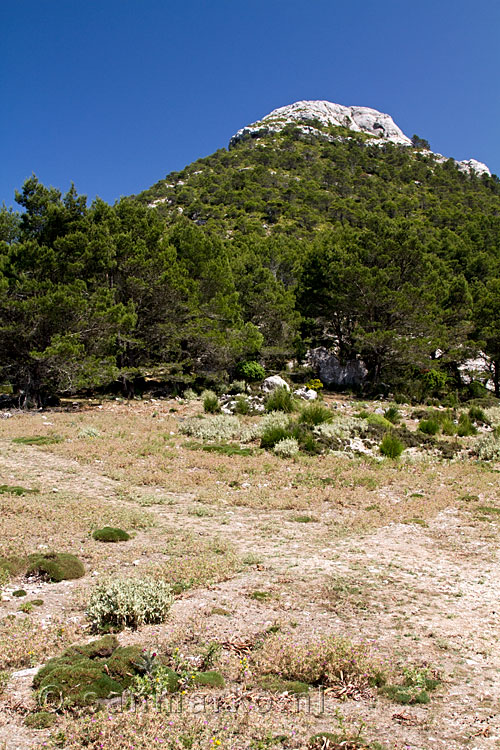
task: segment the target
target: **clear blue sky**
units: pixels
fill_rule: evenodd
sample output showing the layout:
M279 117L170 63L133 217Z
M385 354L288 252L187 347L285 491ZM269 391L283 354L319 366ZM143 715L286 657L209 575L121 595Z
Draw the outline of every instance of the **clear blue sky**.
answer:
M324 99L347 105L365 105L389 113L408 136L415 133L429 140L433 150L458 159L477 158L500 175L500 0L380 0L250 0L4 0L0 4L1 41L0 54L1 104L0 201L12 206L14 192L33 171L43 183L66 190L71 182L91 199L97 194L111 203L120 196L138 192L171 172L226 145L234 131L280 106L302 99Z

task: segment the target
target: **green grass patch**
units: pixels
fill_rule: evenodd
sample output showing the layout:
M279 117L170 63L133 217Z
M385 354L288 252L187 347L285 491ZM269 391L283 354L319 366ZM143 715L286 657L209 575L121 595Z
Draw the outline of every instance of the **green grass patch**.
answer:
M38 494L40 490L36 489L31 489L20 486L0 485L0 494L10 494L19 496L27 494Z
M307 515L296 515L291 518L292 521L300 523L305 523L316 522L317 520L315 517Z
M56 435L50 436L29 436L14 438L12 440L13 443L18 444L31 445L40 446L53 444L63 442L63 437Z

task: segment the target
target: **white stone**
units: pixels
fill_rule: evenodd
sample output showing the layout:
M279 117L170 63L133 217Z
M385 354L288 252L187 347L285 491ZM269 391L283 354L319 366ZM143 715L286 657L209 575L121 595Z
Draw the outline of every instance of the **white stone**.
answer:
M294 395L305 400L311 401L317 399L317 391L303 387L294 391Z
M21 670L14 672L11 674L11 678L22 678L35 675L39 669L39 667L35 667L33 668L29 668Z
M263 381L261 388L264 392L269 392L274 390L278 388L284 388L289 391L290 389L289 385L284 379L277 375L273 375L275 376L270 376Z

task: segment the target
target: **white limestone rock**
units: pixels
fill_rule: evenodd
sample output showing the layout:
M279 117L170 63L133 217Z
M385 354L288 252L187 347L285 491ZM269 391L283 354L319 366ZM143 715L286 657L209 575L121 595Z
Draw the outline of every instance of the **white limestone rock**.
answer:
M250 137L256 138L269 132L273 133L278 132L288 125L293 124L300 128L305 134L320 135L332 141L337 137L321 133L314 125L314 121L318 121L324 126L343 126L356 133L363 133L371 137L370 143L381 145L389 142L404 146L412 147L412 142L395 123L390 115L371 108L358 106L346 106L322 100L300 101L276 109L261 119L238 130L230 140L230 147L240 140ZM455 161L459 169L467 173L474 172L479 175L492 173L486 165L474 159ZM433 156L439 162L447 161L446 157L429 151L422 151Z
M266 393L274 390L278 388L284 388L289 392L290 388L288 384L284 379L277 375L273 375L275 376L270 376L263 381L261 388Z
M462 171L466 173L474 172L479 175L486 174L491 177L491 173L489 169L485 164L474 159L470 159L468 160L457 161L458 168Z
M402 145L411 145L411 140L403 133L390 116L367 107L346 106L326 101L300 101L274 110L259 121L239 130L231 139L231 143L249 135L255 135L261 131L277 132L289 124L305 124L309 121L317 120L323 125L341 126L346 127L355 132L362 132L377 138L383 138Z
M299 398L310 401L317 399L317 392L312 389L308 389L305 387L300 388L294 391L294 395Z

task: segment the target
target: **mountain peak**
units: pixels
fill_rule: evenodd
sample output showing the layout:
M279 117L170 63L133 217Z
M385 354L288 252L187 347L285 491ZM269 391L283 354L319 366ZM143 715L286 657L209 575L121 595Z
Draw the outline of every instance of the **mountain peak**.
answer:
M276 109L261 119L237 131L230 140L230 147L239 141L249 137L256 138L267 133L278 132L290 124L296 125L306 133L312 134L319 133L315 124L319 122L322 126L344 127L356 133L362 133L373 138L374 143L381 144L389 142L403 146L412 147L412 142L395 123L391 116L368 107L356 106L346 106L323 100L303 100ZM463 172L471 172L491 174L486 165L473 159L455 162ZM446 157L439 154L433 154L437 161L445 161Z

